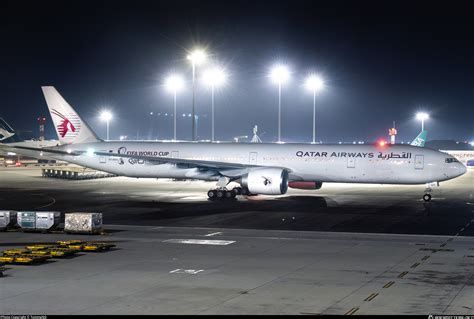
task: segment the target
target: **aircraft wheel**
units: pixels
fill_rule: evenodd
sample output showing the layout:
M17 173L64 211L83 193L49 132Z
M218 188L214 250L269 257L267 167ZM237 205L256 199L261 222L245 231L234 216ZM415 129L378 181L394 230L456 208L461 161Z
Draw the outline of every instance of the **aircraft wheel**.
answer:
M224 191L222 190L217 190L216 193L216 198L220 199L224 198Z
M216 190L209 190L207 193L207 194L209 198L209 199L213 200L217 197L217 193Z
M423 199L426 203L427 202L431 201L432 196L429 194L425 194L423 195Z
M240 195L244 195L245 196L249 195L250 192L249 191L247 188L241 188Z
M241 194L241 189L240 189L236 187L237 188L232 189L231 192L233 194L232 197L233 198L237 197L236 196Z
M231 191L235 193L235 195L241 195L242 193L242 188L240 187L236 187Z
M234 194L233 191L229 191L225 190L224 193L224 197L225 199L229 199L232 198L233 194Z

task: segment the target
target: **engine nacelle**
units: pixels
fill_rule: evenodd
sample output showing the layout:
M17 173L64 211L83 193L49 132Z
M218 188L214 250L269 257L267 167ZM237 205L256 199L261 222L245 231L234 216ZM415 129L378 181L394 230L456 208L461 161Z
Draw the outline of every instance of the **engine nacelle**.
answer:
M288 189L288 173L285 169L275 168L257 168L251 170L248 174L242 177L242 186L247 188L250 192L254 194L273 195L278 195L285 194Z
M315 190L317 190L321 188L323 183L322 182L304 181L292 181L294 182L289 182L288 186L291 188L296 189Z

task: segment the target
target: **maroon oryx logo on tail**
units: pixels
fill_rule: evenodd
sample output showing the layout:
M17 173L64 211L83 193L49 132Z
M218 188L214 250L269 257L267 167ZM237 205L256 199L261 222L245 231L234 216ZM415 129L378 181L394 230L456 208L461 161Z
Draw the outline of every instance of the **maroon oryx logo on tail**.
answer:
M68 132L76 132L76 128L68 118L56 110L52 108L51 113L61 118L62 120L60 124L57 127L58 132L62 138L64 138Z

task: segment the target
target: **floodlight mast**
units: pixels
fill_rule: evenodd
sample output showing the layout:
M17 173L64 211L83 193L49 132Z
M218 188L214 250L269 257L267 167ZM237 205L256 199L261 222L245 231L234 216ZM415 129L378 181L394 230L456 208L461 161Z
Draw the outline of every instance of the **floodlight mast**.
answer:
M421 130L424 131L424 121L428 119L429 119L429 114L424 112L420 112L416 114L416 118L421 121Z
M211 87L211 114L212 122L211 137L211 141L214 142L215 140L215 88L219 87L225 84L227 76L224 69L216 67L208 70L204 73L203 80L206 85Z
M316 119L315 121L316 105L316 93L321 90L322 90L324 86L324 82L323 81L319 76L313 74L308 76L306 80L305 85L308 91L311 91L313 94L313 133L312 144L315 144L315 125Z
M107 110L103 110L100 115L100 120L106 122L106 132L107 140L109 140L109 122L112 118L112 114L111 112Z
M289 79L290 73L288 69L285 65L279 64L273 67L270 74L271 79L278 84L278 143L281 143L281 92L282 84L286 83Z
M195 141L196 139L196 128L195 130L196 125L195 104L195 81L196 65L203 64L206 60L206 52L201 49L195 49L194 51L190 53L187 57L187 59L191 61L192 65L192 92L193 90L192 99L192 140Z
M177 92L183 88L184 84L184 82L182 78L178 75L170 75L167 79L165 83L166 88L173 93L174 99L174 141L178 140L177 139L177 132L176 128L177 124Z

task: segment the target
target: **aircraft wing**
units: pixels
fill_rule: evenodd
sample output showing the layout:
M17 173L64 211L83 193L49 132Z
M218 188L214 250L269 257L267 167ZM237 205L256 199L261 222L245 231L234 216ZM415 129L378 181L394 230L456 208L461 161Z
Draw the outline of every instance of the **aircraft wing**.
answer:
M256 165L249 165L237 163L233 163L212 161L189 159L176 158L166 157L144 156L140 155L128 155L115 153L105 152L94 152L94 154L101 156L117 157L128 158L139 160L143 160L153 164L161 164L170 163L180 165L185 165L189 167L194 167L212 169L218 170L225 169L244 169L254 167L260 167Z
M189 159L165 157L146 156L138 155L130 155L106 152L95 152L92 154L107 157L119 157L145 161L151 164L156 164L156 165L169 163L184 166L189 168L193 167L221 172L227 176L239 176L247 173L249 169L254 168L261 167L263 166L245 164L224 162ZM8 146L8 149L12 149L20 151L24 150L41 152L47 154L65 156L77 156L86 155L88 151L65 151L56 149L28 147L22 146Z
M24 146L15 145L1 144L0 142L0 148L1 148L14 151L17 150L37 151L38 152L60 155L65 155L78 156L83 154L87 152L68 152L60 150L51 149L45 148L40 148Z

